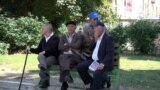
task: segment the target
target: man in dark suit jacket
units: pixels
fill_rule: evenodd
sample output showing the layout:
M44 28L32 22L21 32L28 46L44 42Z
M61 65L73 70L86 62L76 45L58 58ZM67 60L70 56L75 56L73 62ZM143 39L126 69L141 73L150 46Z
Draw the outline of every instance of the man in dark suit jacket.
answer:
M88 90L100 90L101 88L104 72L107 70L112 70L113 68L113 64L114 48L114 43L111 37L105 32L104 27L105 25L101 22L97 22L94 26L94 32L95 42L96 40L95 45L94 43L92 50L93 48L92 58L91 60L87 60L81 63L77 66L77 70L82 80L87 87L90 83L90 89ZM89 75L88 71L90 66L93 62L98 62L99 64L96 68L96 69L93 73L93 78Z
M40 71L39 74L41 79L40 81L41 83L40 88L47 88L49 85L49 77L48 68L52 66L52 65L57 63L57 60L59 52L58 49L59 39L55 34L53 31L53 28L51 24L48 24L44 26L42 31L43 37L40 41L40 42L37 48L27 48L27 50L33 53L38 54L38 58Z
M80 56L82 43L82 36L76 33L75 31L76 27L76 23L74 21L70 21L66 23L67 28L68 32L61 36L59 46L59 50L61 51L61 55L59 57L60 72L60 82L62 82L62 85L61 90L67 90L68 86L68 83L66 82L72 83L73 81L73 80L69 72L71 66L72 67L76 65L81 62Z

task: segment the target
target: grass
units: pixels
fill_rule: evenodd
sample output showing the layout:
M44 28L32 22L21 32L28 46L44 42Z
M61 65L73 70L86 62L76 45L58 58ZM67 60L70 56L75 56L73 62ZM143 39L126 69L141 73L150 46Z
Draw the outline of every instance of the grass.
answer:
M113 70L111 76L112 81L110 82L112 82L113 90L119 90L120 80L121 75L120 77L120 72L119 68L117 68Z
M139 88L141 89L134 89L137 90L159 90L160 86L159 84L160 80L160 57L156 56L152 56L130 55L123 55L120 59L120 69L117 69L113 71L112 75L113 87L118 87L116 86L120 85L124 87L128 87ZM22 71L23 66L25 57L25 54L16 54L14 55L0 55L0 69L1 67L5 67L8 69L13 70ZM31 54L30 54L28 58L26 70L26 72L37 72L38 68L37 66L38 62L37 59L37 55ZM59 73L59 71L58 67L50 72L52 73L50 74L54 75ZM72 70L72 76L73 74L76 78L77 76L77 74L75 70ZM116 90L115 88L114 90ZM128 88L127 90L129 90Z
M4 67L8 69L18 71L22 71L26 55L24 54L15 54L13 55L0 55L0 67ZM26 69L27 72L31 71L38 70L37 64L38 66L37 56L33 54L30 54L28 57Z
M121 79L120 81L121 85L125 87L142 88L142 90L159 90L160 86L159 84L160 80L160 57L152 56L144 56L136 55L132 56L134 55L128 55L130 56L125 56L121 57L120 64L120 79Z

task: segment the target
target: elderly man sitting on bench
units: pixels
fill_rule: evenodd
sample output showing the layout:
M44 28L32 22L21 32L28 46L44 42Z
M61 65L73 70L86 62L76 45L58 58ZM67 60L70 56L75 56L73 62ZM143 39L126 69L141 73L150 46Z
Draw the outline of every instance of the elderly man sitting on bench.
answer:
M27 48L27 50L25 50L33 53L38 54L38 58L40 71L39 73L40 79L39 87L42 88L46 88L50 85L49 80L50 76L49 75L48 68L57 63L58 62L57 58L58 58L59 51L58 49L59 39L55 34L53 30L53 28L51 24L47 24L43 27L42 31L42 35L43 35L42 39L41 39L39 44L37 48Z
M75 31L76 27L76 23L74 21L70 21L66 23L66 25L68 32L61 36L59 46L59 50L61 51L61 55L59 57L60 73L60 82L62 82L62 85L61 90L67 90L68 86L68 83L72 83L73 81L73 80L69 72L70 70L71 65L72 67L78 64L82 61L80 57L82 42L82 36L76 33Z

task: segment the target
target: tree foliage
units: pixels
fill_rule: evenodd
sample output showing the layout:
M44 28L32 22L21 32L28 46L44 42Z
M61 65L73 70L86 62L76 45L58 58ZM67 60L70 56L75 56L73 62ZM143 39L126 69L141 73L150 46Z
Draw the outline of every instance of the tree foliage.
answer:
M44 16L48 21L49 21L57 27L62 27L58 29L57 29L56 33L60 34L61 33L60 29L65 30L64 26L65 27L64 23L69 20L74 20L78 22L82 22L87 20L86 19L91 11L96 11L100 13L100 19L106 23L112 23L115 19L115 15L112 11L110 6L111 0L0 0L0 14L4 14L8 16L6 17L0 16L0 41L2 41L2 43L9 43L10 48L9 49L10 52L20 50L20 49L25 47L26 44L30 45L35 44L38 42L40 36L39 31L39 30L44 22L43 20L38 20ZM36 18L30 17L31 16L36 16Z
M35 44L39 43L39 40L41 36L41 33L40 35L42 25L47 22L47 20L43 18L41 21L39 18L27 17L11 18L6 17L4 16L0 16L0 40L1 42L9 44L10 48L9 46L9 53L16 52L23 49L27 46L35 45Z
M12 16L27 16L31 14L35 15L39 17L43 16L45 17L54 24L58 26L62 23L68 20L75 20L79 22L82 21L84 21L88 15L88 13L94 10L99 12L102 20L106 22L112 22L113 19L111 18L115 18L114 14L111 9L110 6L111 0L0 0L0 7L3 11L11 13Z

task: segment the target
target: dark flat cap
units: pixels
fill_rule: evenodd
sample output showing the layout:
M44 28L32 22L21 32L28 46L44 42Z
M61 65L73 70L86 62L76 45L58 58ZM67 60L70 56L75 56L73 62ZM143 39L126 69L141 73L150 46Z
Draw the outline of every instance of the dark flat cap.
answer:
M100 26L104 27L105 26L104 23L103 23L99 21L95 23L97 24L93 25L95 26L93 27Z
M76 25L76 22L74 21L68 21L66 24L66 26L70 24L75 25Z

